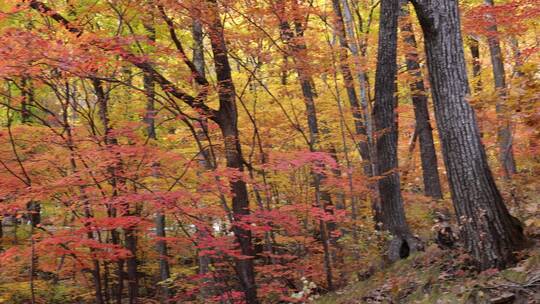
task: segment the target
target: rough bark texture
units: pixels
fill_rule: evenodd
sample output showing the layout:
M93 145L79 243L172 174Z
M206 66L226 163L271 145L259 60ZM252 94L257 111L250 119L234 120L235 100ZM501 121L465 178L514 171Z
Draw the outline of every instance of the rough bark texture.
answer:
M407 69L413 80L410 84L410 88L412 97L416 122L416 130L420 145L420 151L423 175L424 191L425 195L437 199L442 199L442 193L438 170L438 165L432 130L428 109L428 97L425 89L422 72L418 60L417 44L410 19L407 3L402 1L401 6L400 14L402 21L400 28L407 52L406 55L406 61Z
M496 110L499 122L499 126L497 134L497 138L499 147L499 162L506 178L511 178L512 175L516 173L516 165L513 152L513 141L510 120L508 116L509 109L506 106L506 82L505 71L496 22L493 16L488 16L493 23L488 29L489 33L488 38L488 42L491 60L495 86L495 88L498 94L498 99L496 105ZM485 4L489 6L494 6L493 0L485 0Z
M237 124L238 120L234 86L225 42L223 34L223 30L217 9L217 4L211 3L214 17L208 31L212 48L213 57L216 76L218 83L217 87L220 106L215 119L220 127L224 139L226 163L228 168L236 169L240 172L244 171L243 159ZM236 260L236 270L245 294L245 299L248 304L254 304L258 303L253 258L248 259L242 258ZM246 184L241 178L231 182L230 186L234 195L232 201L232 208L234 216L234 221L241 221L243 216L250 214L248 196ZM252 234L250 230L238 225L233 224L233 233L234 231L242 255L252 257L254 256L254 250L252 244Z
M480 269L486 269L494 267L501 268L510 265L514 260L513 251L522 247L525 239L519 221L510 215L496 186L482 145L474 111L467 101L469 90L460 26L459 11L457 1L449 0L423 0L413 2L424 33L426 53L436 117L453 203L461 230L462 238L465 246L475 259Z
M389 231L394 237L389 247L388 257L393 261L407 256L409 251L415 250L416 246L406 222L400 187L400 178L398 170L397 147L398 134L397 115L396 111L397 101L395 96L396 88L397 64L396 60L397 52L397 37L399 6L399 0L388 0L381 2L380 22L375 90L375 102L373 110L373 114L376 138L377 164L376 175L380 177L378 183L382 212L382 228Z

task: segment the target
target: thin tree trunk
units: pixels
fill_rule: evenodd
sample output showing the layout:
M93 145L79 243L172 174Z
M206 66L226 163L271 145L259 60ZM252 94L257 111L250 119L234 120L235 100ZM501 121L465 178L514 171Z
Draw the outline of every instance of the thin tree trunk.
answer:
M125 246L131 253L131 255L126 261L127 283L129 304L134 304L138 303L139 281L138 274L138 270L137 270L139 262L137 258L137 237L135 227L125 228L124 233ZM125 204L126 210L126 215L131 216L140 216L139 209L136 205L133 212L132 210L131 212L129 204ZM132 79L130 67L125 67L122 71L126 78L126 83L131 86ZM124 183L120 178L118 182ZM116 140L113 142L116 144Z
M129 303L132 304L138 303L138 287L139 289L137 267L138 267L137 252L137 243L136 234L135 230L131 229L126 229L125 234L125 238L126 248L131 252L131 256L127 260L126 264L128 284L128 291Z
M72 128L69 122L68 116L68 112L70 101L70 89L69 82L66 82L66 102L62 113L64 128L66 135L66 142L67 146L70 151L70 164L73 175L78 171L77 164L75 160L75 148L73 138ZM100 304L104 303L101 280L99 260L95 259L92 262L93 266L92 275L94 283L95 297L96 304ZM89 205L89 199L86 194L83 186L79 187L83 204L84 215L87 220L93 217ZM88 220L88 224L85 224L88 230L87 235L87 239L93 240L94 236ZM89 250L93 253L93 248ZM77 101L73 100L74 104Z
M351 104L355 121L360 118L359 123L355 123L355 131L357 135L360 135L365 138L358 144L359 151L363 161L369 165L369 168L364 165L364 173L368 178L374 176L376 157L373 135L373 125L368 97L368 91L367 76L360 61L361 59L366 61L365 52L361 52L356 35L354 19L348 0L341 0L342 8L343 9L342 16L347 39L347 46L353 56L355 64L357 77L360 84L359 88L360 96L360 106L356 104ZM374 222L377 229L382 221L382 213L379 195L376 185L371 184L370 187L373 191L372 204ZM353 211L354 218L356 216Z
M513 139L509 112L511 111L506 104L506 100L507 96L506 91L507 87L506 82L506 78L499 38L496 21L493 16L488 15L488 17L493 24L488 29L489 33L488 38L488 42L494 79L495 89L498 95L496 106L496 110L499 123L497 137L499 148L499 161L504 174L505 178L510 179L512 175L516 173L516 165L513 150ZM493 0L484 0L485 4L489 6L494 6Z
M144 72L143 80L144 88L147 100L146 107L146 111L144 120L147 126L147 136L153 140L157 140L157 137L155 125L155 117L156 113L155 106L155 82L152 74ZM162 238L156 242L156 250L159 256L159 280L162 282L166 280L170 277L170 270L169 266L167 244ZM166 218L162 210L158 210L155 217L156 237L161 238L166 237ZM159 288L160 290L160 303L166 303L170 296L169 288L162 283ZM150 41L155 41L156 37L155 29L152 23L144 26L148 33L148 37ZM156 171L159 164L154 164Z
M103 83L98 79L93 77L91 79L94 89L97 101L96 101L98 108L98 115L103 127L103 138L106 146L117 144L116 138L110 135L112 130L110 123L108 112L108 98L103 87ZM113 291L112 293L116 300L116 304L122 304L124 280L124 260L122 259L116 262L117 266L116 272L117 278L116 284L112 284ZM107 170L111 175L110 183L113 189L113 196L118 195L118 185L116 176L117 164L115 164L108 167ZM120 233L114 228L111 232L111 242L116 245L120 245L121 242L120 237ZM117 213L116 208L108 207L107 213L108 217L116 217Z
M312 77L302 68L305 63L303 62L307 47L303 42L297 43L291 39L294 37L298 38L303 36L303 26L299 20L294 20L294 32L287 21L283 21L281 25L281 35L289 50L295 63L295 67L306 106L306 115L309 132L309 146L311 153L319 150L319 130L315 102L316 94ZM323 246L324 258L324 266L328 291L333 289L332 260L330 250L328 223L320 219L319 225L321 240ZM322 208L325 212L332 203L330 194L326 191L320 190L325 178L323 174L317 173L312 173L313 185L315 189L315 203L317 208ZM295 1L293 5L298 5Z
M340 0L332 0L335 17L334 25L335 33L338 38L340 46L339 53L339 65L344 81L345 87L350 105L351 105L355 128L355 134L360 135L367 136L365 125L366 120L363 116L360 107L360 103L355 89L353 76L350 68L348 62L347 48L351 49L347 40L345 24L340 5ZM366 138L362 138L359 144L359 148L364 164L364 173L368 176L372 175L371 169L369 147L369 140ZM359 56L356 45L351 48L355 49L354 56ZM361 77L366 77L362 75Z
M513 54L514 60L514 62L513 75L519 77L523 76L523 72L519 69L523 66L523 61L521 57L521 52L519 48L519 44L518 39L513 34L509 39Z
M193 63L197 72L204 77L206 77L204 51L203 28L201 23L198 18L194 18L192 22L192 34L194 42L193 47ZM212 159L212 155L209 151L209 149L204 149L201 151L201 156L199 162L202 168L206 170L213 170L215 161ZM199 274L206 275L210 272L211 259L209 255L204 255L198 254ZM207 128L208 120L204 117L200 116L200 125L196 132L197 140L200 142L204 141L208 139ZM203 301L212 295L214 289L210 287L212 279L208 278L205 278L200 289L200 295ZM205 238L210 233L205 230L199 231L201 238Z
M34 93L34 89L32 85L31 79L27 77L23 77L20 88L22 97L21 104L21 123L26 124L31 123L31 107L34 103L35 94ZM41 223L41 204L37 201L33 200L27 203L27 208L29 220L32 226L35 227Z
M36 227L32 224L30 232L31 244L31 253L30 270L29 268L30 275L29 284L31 296L31 304L35 304L36 302L35 289L34 279L36 271L36 259L35 246L34 231L34 227Z
M376 136L377 166L376 174L379 178L378 184L382 210L382 219L383 229L389 231L394 237L389 245L388 255L391 262L408 256L410 251L416 251L416 242L412 236L406 221L400 187L400 178L398 170L397 146L398 142L397 107L396 88L397 64L396 60L397 52L397 37L399 6L399 0L381 1L380 23L375 90L375 101L373 113Z
M30 123L31 119L31 107L34 102L34 90L32 86L31 80L27 77L23 77L21 83L22 96L21 105L21 121L24 125Z
M503 268L515 262L513 252L524 245L525 239L522 228L518 220L510 215L497 188L492 174L489 168L484 148L482 144L474 111L467 101L469 89L461 32L458 2L451 0L415 0L413 2L424 33L426 53L437 124L442 145L442 149L453 202L465 247L475 259L480 269Z
M479 46L479 42L477 38L473 36L468 36L467 40L472 59L472 63L473 69L472 68L474 84L473 87L475 93L481 92L482 88L482 82L480 77L481 69L480 57Z
M403 40L406 45L406 63L409 74L413 79L409 85L411 92L416 122L416 130L420 145L420 153L422 166L424 189L425 195L436 199L442 199L443 196L438 171L438 164L429 115L428 106L428 97L426 92L422 73L418 60L418 53L416 40L410 20L410 16L406 1L401 1L400 16L402 20L400 28Z

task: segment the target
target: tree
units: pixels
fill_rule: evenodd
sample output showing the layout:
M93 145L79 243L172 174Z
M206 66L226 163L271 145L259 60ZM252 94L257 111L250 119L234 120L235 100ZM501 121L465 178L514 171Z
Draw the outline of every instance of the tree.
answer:
M536 170L536 104L538 92L534 20L540 13L533 0L514 0L492 7L478 2L467 4L463 30L453 21L444 0L416 0L431 6L422 31L432 18L438 22L426 39L419 37L415 22L399 22L401 1L206 0L202 1L59 1L13 0L0 4L0 235L0 297L9 303L90 302L99 304L160 302L203 303L246 303L309 302L315 297L347 285L350 277L367 280L391 262L420 249L414 233L437 240L426 255L436 268L446 262L459 266L477 251L497 258L521 236L518 225L505 209L486 162L497 161L496 127L479 141L467 96L462 49L455 32L490 38L489 28L495 20L502 53L504 34L509 37L514 56L504 62L516 66L511 79L508 73L502 115L514 118L512 132L516 152L524 171L511 181L501 183L500 190L530 232L536 225L532 209ZM450 214L429 209L449 203L417 192L422 176L437 175L435 147L441 142L451 190L470 255L463 255L449 227ZM422 133L429 137L428 88L432 88L441 141L427 138L429 151L412 154ZM471 103L482 115L486 127L497 123L496 107L488 107L487 91L473 96ZM425 55L416 49L427 42L431 83L423 79ZM412 146L407 131L418 121ZM430 271L430 265L414 265L415 270ZM484 86L493 85L494 77L484 77ZM479 42L477 56L490 45ZM405 270L410 263L404 260L399 268ZM465 267L468 279L475 269ZM405 178L408 171L415 171L414 178Z
M238 116L234 83L232 77L224 35L218 8L215 2L210 1L209 5L211 9L210 13L211 19L208 26L208 32L211 43L215 70L218 83L217 90L220 104L219 109L213 118L220 128L223 138L227 168L237 169L240 173L244 171L244 163L238 130ZM231 182L230 186L234 194L232 201L232 209L236 223L232 223L234 232L242 254L249 258L236 258L236 269L245 294L247 304L258 304L253 257L254 253L251 231L239 225L243 217L250 214L247 189L245 181L239 179Z
M495 90L497 91L498 97L496 108L500 125L497 133L497 137L499 146L499 161L504 173L505 178L509 179L512 175L516 173L516 166L513 149L512 129L508 112L509 108L505 105L506 101L507 91L506 78L503 57L500 44L496 21L493 16L488 15L487 17L493 23L488 29L489 34L488 39L488 43L490 54L494 79ZM494 0L486 0L485 4L492 7L494 6Z
M388 257L393 261L406 257L417 249L417 242L412 236L406 221L400 186L400 178L398 170L397 148L398 130L396 106L397 108L396 87L397 65L397 39L399 4L398 0L382 1L381 6L377 63L375 90L375 101L373 112L376 138L377 166L376 174L379 178L378 184L382 214L382 228L389 231L393 237L388 250Z
M307 45L303 42L305 27L301 18L296 16L291 22L283 14L286 12L285 1L279 1L282 16L282 20L280 24L280 30L281 37L292 57L306 107L306 116L309 134L308 143L310 152L316 152L321 150L319 124L315 102L317 95L313 79L307 70L307 64L306 60L307 52ZM320 236L324 252L324 264L327 287L330 291L334 289L332 269L332 263L330 251L330 231L331 224L322 219L319 219ZM325 179L325 175L317 172L313 172L312 177L315 190L315 200L314 207L326 210L331 209L332 201L330 194L328 192L321 189L323 183ZM291 8L296 11L300 8L296 0L292 2ZM349 76L349 88L352 89L351 85Z
M424 189L425 195L436 199L442 199L443 196L438 171L438 165L428 108L428 98L421 69L419 62L416 39L413 30L407 3L402 1L400 11L400 15L402 22L400 28L405 46L406 50L406 63L408 72L413 78L409 86L410 86L416 121L415 132L419 138L423 177Z
M155 89L155 82L151 74L144 72L143 84L147 100L146 105L146 110L144 118L144 122L146 123L147 134L148 138L155 141L157 139L155 119L156 114ZM168 254L167 243L163 240L157 240L156 249L159 255L159 266L160 280L164 281L170 278L170 268L168 260ZM166 218L163 211L158 211L155 218L156 236L162 238L166 237ZM148 38L151 42L155 42L156 38L156 32L153 24L149 23L144 25L148 33ZM166 303L171 295L169 289L165 284L161 288L161 303ZM159 162L154 165L159 168ZM160 175L155 174L157 178Z
M524 245L525 238L519 221L510 215L499 192L488 164L485 151L481 141L474 111L467 101L469 90L460 26L459 8L456 1L446 0L421 0L413 1L424 35L427 60L436 119L453 202L465 248L471 253L480 269L503 268L512 264L515 260L513 252Z

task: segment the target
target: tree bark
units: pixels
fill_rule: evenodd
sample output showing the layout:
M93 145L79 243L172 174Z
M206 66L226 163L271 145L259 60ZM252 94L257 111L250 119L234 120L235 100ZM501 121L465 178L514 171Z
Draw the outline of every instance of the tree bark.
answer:
M206 77L204 50L204 45L203 28L198 16L193 18L191 31L194 42L193 47L193 63L198 73L204 77ZM204 275L205 277L200 288L200 298L204 301L215 292L212 287L212 279L205 276L210 273L211 257L208 255L202 255L198 252L198 268L199 274ZM204 149L201 144L200 149L201 155L199 159L199 164L206 170L210 170L214 169L215 159L212 158L213 154L208 149ZM204 117L200 115L200 125L196 132L197 140L201 142L208 140L207 128L208 120ZM206 237L211 233L205 229L203 229L198 231L202 239ZM209 220L212 221L211 217Z
M153 140L157 140L157 136L155 126L155 117L156 113L155 106L155 82L153 76L149 73L144 72L143 77L143 82L146 98L147 98L146 109L144 120L147 126L147 136ZM158 240L156 243L156 250L159 256L159 277L160 281L166 281L170 276L170 270L168 260L168 251L166 242L163 240ZM155 223L156 231L156 237L161 238L167 237L165 229L166 225L166 218L161 210L156 213ZM165 285L160 285L160 303L166 303L170 295L169 288ZM155 29L153 25L145 25L148 35L149 41L155 41L156 37ZM157 166L160 164L156 164L153 166Z
M304 27L299 17L291 21L294 26L294 31L285 16L280 25L282 39L286 45L293 61L298 78L306 108L306 115L309 134L309 140L308 145L311 152L319 151L320 147L319 138L320 137L315 100L317 96L312 77L303 67L306 65L305 58L307 50L307 46L303 41L297 42L298 39L303 39L304 31ZM321 219L319 223L320 236L323 247L325 276L326 275L327 290L334 290L332 268L332 259L330 249L330 245L329 232L332 228L332 224ZM315 189L315 202L314 207L320 208L326 213L332 204L331 196L328 192L320 189L325 179L324 174L312 172L313 181L313 185ZM292 10L296 8L297 3L293 1ZM280 14L285 14L285 11L281 11Z
M400 178L398 170L397 145L398 137L396 89L397 64L396 60L397 52L397 37L399 6L399 0L388 0L381 3L378 50L375 90L375 102L373 110L374 125L376 134L376 143L377 161L376 174L379 178L378 185L382 211L382 228L390 232L394 237L389 246L388 258L392 261L408 256L409 252L416 250L416 243L409 230L405 217L400 187Z
M475 93L481 92L482 88L482 82L480 76L481 68L480 57L479 46L479 42L477 38L473 36L468 36L467 39L472 59L472 63L473 69L472 68L474 84L473 87Z
M365 52L360 51L361 48L356 37L356 33L355 29L354 20L348 0L341 0L342 8L342 14L343 24L345 29L347 41L347 46L353 56L355 63L356 73L359 83L359 89L360 105L351 103L351 107L353 112L353 117L355 120L355 133L363 137L358 145L359 152L363 161L370 166L364 165L364 174L368 177L373 177L374 175L376 158L373 135L373 125L368 98L368 91L367 76L361 63L360 60L366 60ZM382 222L382 213L379 199L379 195L375 185L371 184L369 188L373 190L372 202L373 218L377 229L378 223ZM352 217L356 217L355 212Z
M512 175L516 173L516 165L513 150L513 139L509 114L510 109L505 104L507 95L506 92L506 78L502 52L501 50L496 21L493 16L487 15L488 19L493 23L488 29L489 33L488 38L488 42L494 79L495 89L498 95L496 106L497 117L500 124L497 133L497 137L499 148L499 161L505 178L510 179ZM493 0L485 0L484 3L489 6L494 6Z
M437 124L442 145L442 150L452 197L464 245L474 258L480 269L507 267L515 261L513 251L521 248L525 240L520 222L510 215L497 188L487 162L487 158L481 140L474 111L467 101L469 90L460 26L459 10L457 1L449 0L417 0L413 2L424 33L426 53Z
M62 113L63 122L63 126L66 136L66 144L70 152L70 165L72 173L76 173L78 170L75 158L75 149L72 130L72 126L69 124L68 113L70 102L70 89L69 82L66 82L66 89L65 94L66 98ZM91 270L94 286L96 304L102 304L108 301L106 296L104 302L104 297L102 289L100 264L98 260L95 258L92 262L93 266L93 270ZM79 186L81 197L83 204L84 215L87 220L93 218L88 196L86 194L84 186ZM90 226L90 220L84 225L88 229L87 238L91 240L95 239L94 234ZM73 100L74 105L77 100ZM90 253L95 250L90 249ZM74 94L72 99L75 99Z
M126 247L131 253L131 257L128 258L126 264L128 284L128 293L129 303L132 304L138 303L138 290L139 286L138 281L138 276L137 269L138 265L137 256L137 241L134 229L126 229L125 234L125 239Z
M372 169L370 161L369 144L365 125L366 119L363 117L358 96L355 89L354 80L348 61L347 49L354 49L353 56L359 56L358 48L356 46L350 47L350 44L354 44L353 42L349 43L347 40L345 23L340 5L340 0L332 0L334 14L335 14L334 30L338 38L340 47L339 54L339 65L344 82L350 106L351 106L354 121L355 131L356 135L361 135L367 138L362 138L358 144L360 153L364 162L364 173L368 176L372 176ZM365 77L363 74L359 77Z
M111 135L112 128L110 124L108 105L109 98L105 91L102 81L95 77L91 77L91 79L96 97L96 101L98 108L98 115L103 127L103 141L106 146L115 145L117 144L117 139ZM124 267L125 261L121 259L116 262L117 266L116 272L117 274L117 282L112 286L115 299L117 304L122 304L124 281L125 276ZM115 163L107 167L107 171L111 176L109 183L112 188L112 196L114 197L118 195L119 181L115 173L120 169L120 158ZM116 229L111 229L111 242L116 245L120 245L121 241L120 236L120 232ZM107 207L107 216L113 218L117 216L117 210L113 207ZM133 291L130 289L134 287L133 283L128 283L130 288L128 291L129 300L132 302ZM133 256L128 258L136 261L135 251L132 251ZM136 262L131 264L136 266Z
M420 145L420 153L422 166L424 189L425 195L436 199L442 199L443 196L438 171L438 165L436 152L433 137L428 108L428 99L424 84L422 72L418 60L418 53L416 40L410 20L410 15L406 2L401 1L400 16L402 20L400 29L402 34L402 38L406 45L406 63L408 72L414 80L409 84L411 92L416 122L416 130Z
M31 122L31 108L34 102L34 91L31 80L27 77L23 77L21 83L22 98L21 103L21 121L23 124L27 124Z
M218 83L217 87L219 102L219 109L216 115L215 119L220 128L224 140L226 164L228 168L236 169L240 172L244 172L244 166L237 124L238 118L234 86L222 26L216 2L210 1L212 20L209 25L208 33L210 38L213 56L214 66ZM236 270L245 294L247 304L258 304L257 291L255 281L255 274L253 258L254 254L251 231L239 225L232 223L235 236L240 247L241 254L250 258L236 258ZM235 222L241 222L243 217L250 214L247 188L244 180L239 179L229 182L233 193L232 208Z

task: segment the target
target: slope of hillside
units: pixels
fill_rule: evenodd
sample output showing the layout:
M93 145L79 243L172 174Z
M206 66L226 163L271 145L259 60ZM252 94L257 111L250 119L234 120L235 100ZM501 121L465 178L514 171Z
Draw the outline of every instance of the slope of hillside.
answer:
M388 303L429 303L444 304L449 303L482 304L486 303L495 304L511 303L516 304L540 303L540 249L538 245L520 253L522 260L514 267L502 271L488 270L481 273L475 272L470 264L468 256L457 251L444 251L434 246L428 247L425 252L417 254L405 260L399 262L386 269L376 272L367 280L354 283L341 290L317 299L316 304Z

